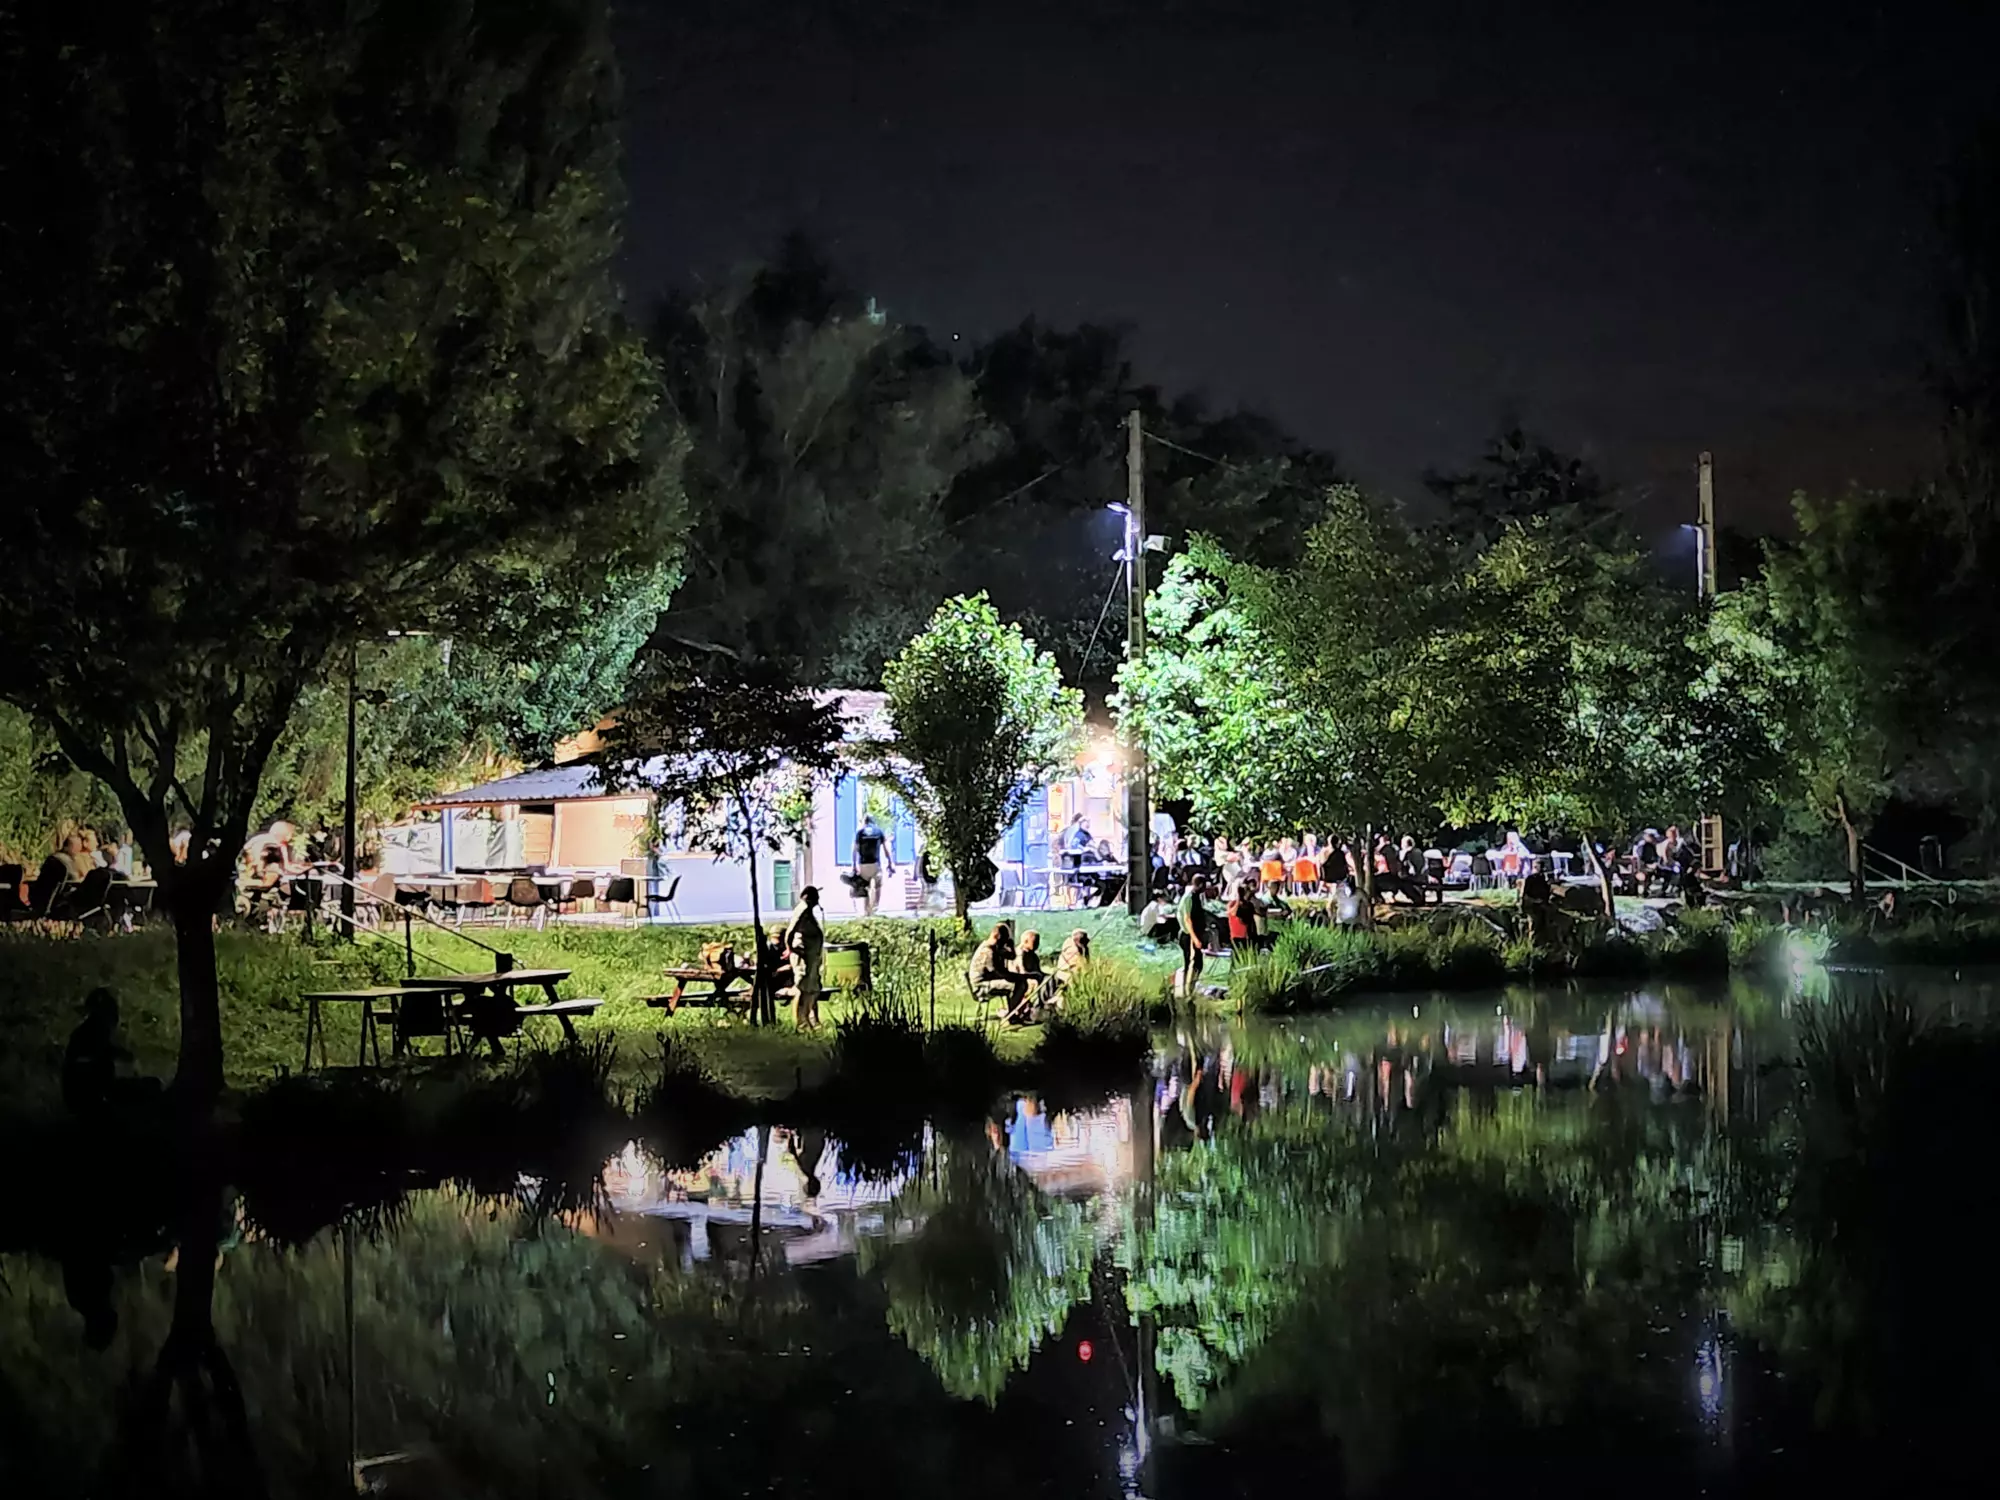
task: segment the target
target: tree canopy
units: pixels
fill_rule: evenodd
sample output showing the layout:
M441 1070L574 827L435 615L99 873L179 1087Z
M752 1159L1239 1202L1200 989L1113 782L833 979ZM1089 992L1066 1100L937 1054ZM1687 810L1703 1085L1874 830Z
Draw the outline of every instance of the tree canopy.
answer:
M468 640L493 627L529 639L600 598L605 579L651 573L670 553L675 521L654 366L621 317L609 268L618 240L614 74L596 5L423 4L360 12L330 0L280 8L210 0L163 13L140 5L34 6L0 61L10 189L42 211L0 231L0 443L16 495L0 584L9 601L0 694L46 723L71 761L113 789L182 931L183 1081L197 1094L220 1082L220 1043L209 919L226 887L271 756L301 696L343 646L416 629ZM167 839L177 819L192 828L190 859L175 867Z
M1064 685L1056 665L1015 627L1005 625L984 595L946 600L927 625L884 669L883 680L893 741L877 752L879 774L897 787L953 873L958 917L965 921L969 901L980 898L989 850L1022 814L1033 791L1072 761L1079 744L1083 708L1078 690Z

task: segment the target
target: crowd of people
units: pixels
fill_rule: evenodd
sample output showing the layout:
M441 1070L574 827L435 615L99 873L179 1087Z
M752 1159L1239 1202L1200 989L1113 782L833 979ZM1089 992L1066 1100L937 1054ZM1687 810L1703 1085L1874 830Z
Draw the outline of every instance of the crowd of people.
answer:
M1562 884L1597 884L1600 865L1616 893L1648 897L1674 895L1697 907L1705 900L1702 851L1676 826L1643 830L1628 848L1533 846L1517 831L1507 830L1498 844L1468 843L1448 850L1435 842L1420 844L1414 835L1383 832L1366 841L1323 841L1316 833L1239 844L1220 834L1211 842L1196 834L1179 835L1170 821L1154 830L1151 890L1138 922L1142 942L1181 948L1180 993L1193 993L1208 953L1266 949L1275 941L1274 923L1298 915L1344 925L1359 921L1363 871L1375 901L1415 904L1442 903L1448 890L1515 889L1525 903L1547 904Z
M27 860L16 858L11 851L0 850L0 866L6 872L0 897L9 915L40 917L63 915L64 902L94 876L103 884L144 879L147 873L129 835L84 826L61 830L31 876Z

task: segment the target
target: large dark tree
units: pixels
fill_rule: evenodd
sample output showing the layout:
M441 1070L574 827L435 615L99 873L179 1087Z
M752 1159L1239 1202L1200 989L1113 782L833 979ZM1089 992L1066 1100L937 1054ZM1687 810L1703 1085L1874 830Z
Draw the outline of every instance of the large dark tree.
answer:
M0 239L0 451L11 493L0 563L0 693L47 724L70 759L111 787L161 883L179 938L182 1046L177 1088L198 1107L221 1086L223 1057L211 917L224 899L270 755L301 693L356 641L419 628L473 640L499 619L518 642L567 617L610 576L657 563L668 514L656 460L657 374L622 320L608 270L617 245L616 82L595 0L420 0L368 10L329 0L194 0L174 7L108 2L14 6L0 50L4 191L36 212L7 215ZM191 828L191 855L176 866L168 842L176 821Z
M804 680L843 685L872 683L884 659L917 628L942 594L955 539L946 523L945 499L960 474L991 451L992 438L966 377L918 330L893 322L852 291L811 245L793 236L771 261L712 297L672 302L659 314L654 333L673 405L691 438L686 471L692 522L684 580L661 628L672 645L782 662Z
M1570 526L1590 526L1610 516L1612 490L1600 474L1583 459L1561 452L1523 430L1518 423L1509 423L1491 440L1473 468L1461 472L1431 471L1424 476L1427 489L1445 505L1449 529L1476 544L1492 540L1510 523L1543 518Z

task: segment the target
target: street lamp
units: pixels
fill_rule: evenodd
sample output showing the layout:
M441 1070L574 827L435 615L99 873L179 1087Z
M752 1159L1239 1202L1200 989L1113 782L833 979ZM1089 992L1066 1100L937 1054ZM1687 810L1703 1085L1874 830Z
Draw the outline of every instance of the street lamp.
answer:
M341 926L351 941L354 934L356 899L355 885L358 874L357 775L358 641L351 641L348 666L343 837L342 853L343 877L340 902ZM385 633L385 639L429 636L427 631L392 630Z

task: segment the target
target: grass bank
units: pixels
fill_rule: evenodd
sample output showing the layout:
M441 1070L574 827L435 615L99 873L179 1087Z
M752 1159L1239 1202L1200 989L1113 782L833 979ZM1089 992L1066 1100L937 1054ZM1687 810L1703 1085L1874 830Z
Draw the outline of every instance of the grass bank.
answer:
M776 1027L753 1027L738 1015L709 1008L685 1008L671 1018L643 1001L668 989L662 970L695 960L703 943L726 941L747 949L748 925L479 929L469 937L419 927L414 937L418 973L491 970L495 959L484 943L511 953L517 967L570 969L563 994L604 998L605 1007L581 1028L586 1038L609 1036L616 1044L616 1075L634 1084L663 1037L732 1092L756 1096L783 1095L826 1078L833 1065L833 1035L862 1005L843 993L823 1008L824 1031L801 1035L784 1015ZM178 1003L172 933L157 928L127 935L53 939L23 932L0 933L0 1091L15 1107L34 1110L54 1105L62 1050L86 992L102 984L117 993L123 1014L123 1040L141 1073L169 1076L179 1050ZM305 1020L301 993L389 982L405 974L401 934L348 944L225 930L217 938L228 1083L247 1091L300 1068ZM969 1027L979 1018L962 976L973 942L950 921L878 920L831 924L829 941L869 943L876 991L868 1004L931 1023L931 938L936 939L936 1025ZM1141 1005L1162 996L1172 959L1140 952L1123 913L1028 914L1051 954L1074 925L1091 931L1104 965L1107 988ZM352 1060L358 1047L358 1020L347 1006L324 1009L330 1061ZM1023 1062L1043 1040L1043 1027L998 1028L992 1038L1003 1063Z

